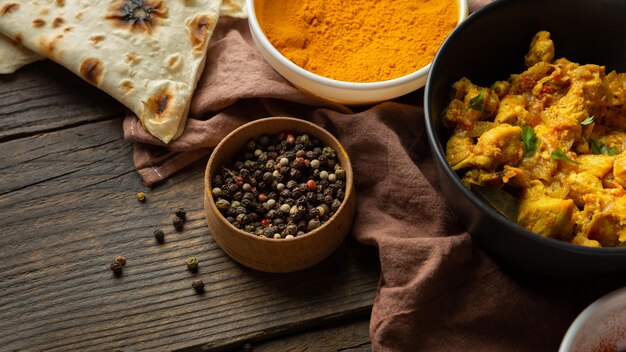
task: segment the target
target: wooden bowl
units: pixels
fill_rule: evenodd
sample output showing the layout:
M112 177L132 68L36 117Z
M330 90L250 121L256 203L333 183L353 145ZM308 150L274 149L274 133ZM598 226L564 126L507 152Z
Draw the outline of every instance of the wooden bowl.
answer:
M353 172L348 155L337 139L324 129L304 120L282 117L274 117L256 120L238 128L225 137L214 150L207 164L204 182L204 210L210 232L223 251L236 261L250 268L267 272L291 272L309 267L321 261L338 248L350 229L356 211L356 200L353 182ZM326 146L333 148L337 153L340 163L346 172L345 195L342 204L331 218L318 228L303 235L288 239L278 239L259 237L236 228L218 211L211 192L211 182L215 174L221 167L234 161L249 139L255 138L263 134L276 134L283 131L292 131L306 133L317 138Z

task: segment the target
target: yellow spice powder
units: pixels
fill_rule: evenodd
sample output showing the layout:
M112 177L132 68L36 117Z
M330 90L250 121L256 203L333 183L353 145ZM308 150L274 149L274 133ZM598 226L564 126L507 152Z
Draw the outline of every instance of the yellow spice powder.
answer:
M267 0L258 3L256 10L260 25L271 43L287 58L308 71L337 80L355 82L372 82L392 79L411 73L428 64L445 38L458 22L458 7L453 0L317 0L287 1Z

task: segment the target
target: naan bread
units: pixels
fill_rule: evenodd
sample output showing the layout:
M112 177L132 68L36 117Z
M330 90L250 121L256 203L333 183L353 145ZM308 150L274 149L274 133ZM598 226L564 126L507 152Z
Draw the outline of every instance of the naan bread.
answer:
M16 70L25 65L44 58L39 55L26 48L20 44L0 34L0 74L7 74L15 72Z
M77 0L0 0L0 32L37 53L58 62L87 81L111 95L137 114L144 126L152 135L167 143L182 133L194 89L204 66L207 46L219 16L221 0L179 0L171 1L149 0L109 0L105 1Z

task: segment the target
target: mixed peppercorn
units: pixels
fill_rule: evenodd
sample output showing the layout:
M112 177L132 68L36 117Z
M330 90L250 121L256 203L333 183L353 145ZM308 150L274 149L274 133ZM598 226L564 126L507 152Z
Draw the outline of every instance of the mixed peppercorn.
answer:
M284 132L276 135L263 135L247 142L245 149L232 165L223 168L211 180L211 192L220 213L237 228L261 237L287 239L302 235L317 228L327 221L340 207L345 196L345 186L346 172L339 162L336 151L322 144L320 140L307 135Z

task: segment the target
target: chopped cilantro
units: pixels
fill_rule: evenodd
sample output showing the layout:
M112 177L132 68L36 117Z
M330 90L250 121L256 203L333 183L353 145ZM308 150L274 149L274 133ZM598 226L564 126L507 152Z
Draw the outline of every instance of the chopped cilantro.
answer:
M484 92L481 90L478 95L474 96L475 97L470 98L470 105L469 107L474 110L480 111L484 111Z
M526 125L522 127L521 138L523 146L525 151L524 154L524 158L533 156L536 152L540 141L537 137L533 128Z
M584 120L581 123L581 125L585 126L589 125L594 122L595 117L594 116L590 116L588 117Z
M609 147L600 141L594 139L590 139L589 142L590 147L594 155L605 154L610 156L614 156L618 154L619 154L619 150L614 146Z
M575 164L581 164L578 162L573 160L567 156L567 154L560 149L556 149L552 151L551 156L553 159L560 160Z

